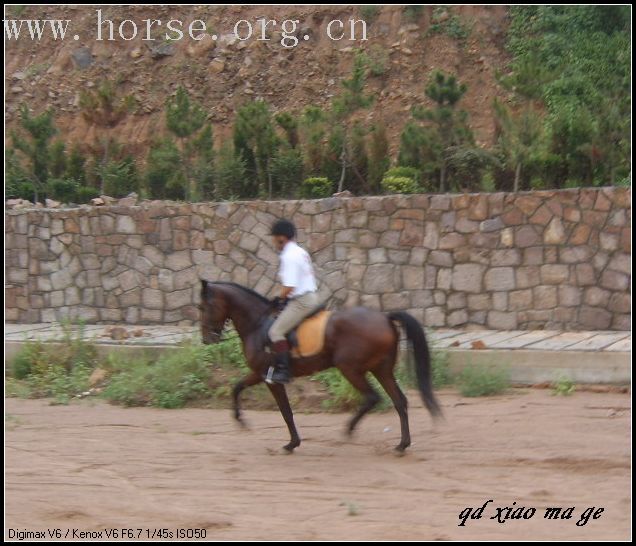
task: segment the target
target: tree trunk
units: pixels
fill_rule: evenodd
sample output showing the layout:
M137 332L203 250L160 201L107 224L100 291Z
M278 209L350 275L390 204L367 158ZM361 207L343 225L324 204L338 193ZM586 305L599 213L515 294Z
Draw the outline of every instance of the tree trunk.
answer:
M446 163L443 159L440 171L440 192L444 194L446 187Z
M515 193L519 191L520 180L521 172L521 164L519 161L516 166L515 173L514 185L513 190Z
M341 175L338 186L338 193L342 192L346 173L346 164L347 160L346 147L346 137L343 141L343 144L341 156L341 165L342 163L341 171Z
M103 195L104 193L104 170L109 161L110 141L111 140L110 136L110 132L108 129L106 132L106 138L104 146L104 151L102 161L102 175L100 178L100 194Z

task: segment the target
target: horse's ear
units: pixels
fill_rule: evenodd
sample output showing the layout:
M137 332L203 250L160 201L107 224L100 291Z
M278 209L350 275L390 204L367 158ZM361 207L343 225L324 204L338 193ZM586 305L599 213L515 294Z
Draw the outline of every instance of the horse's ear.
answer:
M211 288L209 285L208 281L202 279L201 282L201 299L202 301L206 301L209 297L211 293Z

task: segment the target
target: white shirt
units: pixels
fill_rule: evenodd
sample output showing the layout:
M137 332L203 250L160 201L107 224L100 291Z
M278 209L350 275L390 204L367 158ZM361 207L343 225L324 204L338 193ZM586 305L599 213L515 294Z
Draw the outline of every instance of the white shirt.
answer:
M317 287L310 255L294 241L288 241L280 255L280 264L279 277L283 286L288 287L292 287L295 289L290 293L290 297L297 297L309 292L315 292Z

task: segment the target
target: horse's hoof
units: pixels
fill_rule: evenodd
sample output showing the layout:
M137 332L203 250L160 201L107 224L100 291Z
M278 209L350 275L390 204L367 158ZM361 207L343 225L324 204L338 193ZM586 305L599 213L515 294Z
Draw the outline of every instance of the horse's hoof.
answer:
M395 447L395 450L398 455L403 455L405 454L405 450L409 447L410 444L399 444L399 445Z
M290 454L293 453L294 449L300 445L300 442L298 441L296 442L291 442L284 446L283 448L285 451L285 452Z

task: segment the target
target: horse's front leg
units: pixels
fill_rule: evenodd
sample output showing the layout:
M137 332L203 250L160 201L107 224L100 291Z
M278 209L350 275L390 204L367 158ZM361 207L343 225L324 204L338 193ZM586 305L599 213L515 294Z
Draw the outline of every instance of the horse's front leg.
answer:
M267 386L274 397L281 413L288 427L289 432L291 436L290 442L284 446L284 449L291 453L294 449L300 445L301 441L295 426L292 410L283 384L275 384L267 384Z
M234 417L242 426L246 426L242 419L239 399L240 393L246 388L258 384L263 380L261 374L256 372L252 372L235 384L232 392L233 402L233 409Z

